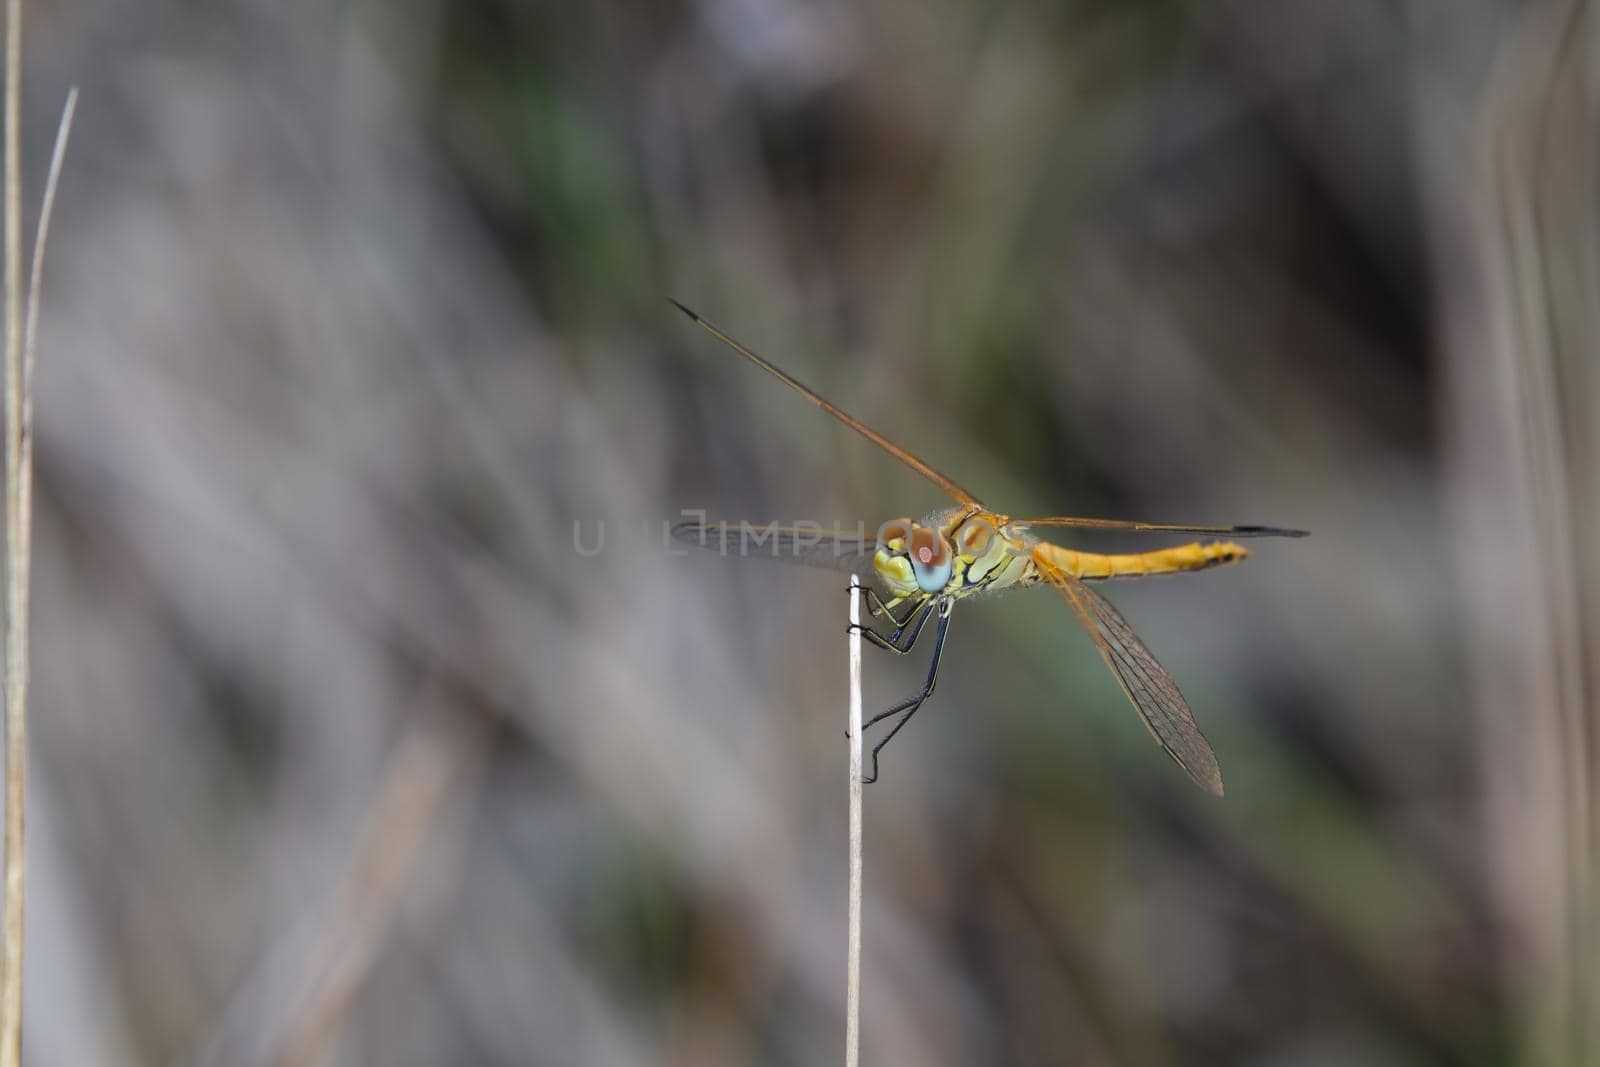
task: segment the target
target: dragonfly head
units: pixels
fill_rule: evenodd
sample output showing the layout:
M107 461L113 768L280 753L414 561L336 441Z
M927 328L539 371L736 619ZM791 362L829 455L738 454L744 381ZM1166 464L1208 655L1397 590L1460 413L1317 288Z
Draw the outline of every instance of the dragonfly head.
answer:
M874 562L879 574L898 596L912 595L916 592L935 593L944 589L951 579L954 557L951 546L934 527L920 525L903 517L885 522L879 531Z

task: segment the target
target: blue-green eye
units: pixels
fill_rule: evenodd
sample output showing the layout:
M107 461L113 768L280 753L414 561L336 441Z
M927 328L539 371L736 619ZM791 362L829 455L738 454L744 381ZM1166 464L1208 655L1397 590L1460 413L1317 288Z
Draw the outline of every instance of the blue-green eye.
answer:
M910 535L909 545L911 565L919 587L924 592L933 593L944 589L952 576L953 556L948 545L934 528L913 525Z

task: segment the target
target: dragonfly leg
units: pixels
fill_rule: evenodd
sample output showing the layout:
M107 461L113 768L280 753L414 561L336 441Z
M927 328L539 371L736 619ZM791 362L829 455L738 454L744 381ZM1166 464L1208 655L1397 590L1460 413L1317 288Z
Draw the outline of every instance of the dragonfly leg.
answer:
M857 630L876 647L900 655L907 655L913 650L928 618L934 614L940 603L929 598L918 605L913 616L907 619L912 622L909 632L902 635L903 628L886 637L867 626L852 624L846 630ZM906 701L887 712L877 715L865 725L870 725L904 708L911 701ZM944 609L944 617L948 617L948 609ZM847 730L845 736L850 737Z
M927 619L932 614L933 600L927 600L917 606L904 622L887 637L868 626L857 624L850 624L846 631L857 631L876 647L901 655L908 654L914 647Z
M874 724L895 715L900 716L889 731L871 750L872 774L863 779L863 783L874 783L879 777L879 753L906 724L926 700L933 693L950 618L949 611L943 611L941 615L935 638L934 650L925 684L920 693L874 716L863 724L863 731Z
M914 606L905 619L901 619L892 613L892 604L885 604L877 592L869 586L854 582L848 587L853 591L863 594L863 598L867 605L870 614L874 617L883 617L889 619L897 628L903 628L915 610ZM893 603L898 603L901 598L897 598Z

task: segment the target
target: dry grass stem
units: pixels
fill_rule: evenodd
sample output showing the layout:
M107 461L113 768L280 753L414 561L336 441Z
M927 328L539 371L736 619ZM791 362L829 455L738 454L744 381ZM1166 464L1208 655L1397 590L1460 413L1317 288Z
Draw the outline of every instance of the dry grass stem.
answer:
M0 1063L14 1065L20 1062L23 914L25 876L24 821L27 777L27 722L29 583L31 564L32 499L32 376L44 258L58 180L75 110L76 88L69 93L56 134L36 235L26 307L20 302L20 246L15 131L17 10L8 10L8 67L6 118L6 219L7 235L6 391L7 631L5 657L6 768L4 852L4 934L3 969L0 973Z
M26 781L26 578L28 571L27 546L21 535L23 408L19 136L21 1L8 0L6 11L6 78L4 111L5 356L5 484L7 528L5 686L6 782L4 826L4 880L3 957L0 961L0 1064L12 1067L20 1062L21 986L24 863L23 840Z
M850 848L847 959L846 1032L846 1067L856 1067L859 1062L862 880L862 812L863 790L862 686L861 637L858 629L860 597L853 590L849 593L851 630L849 638L850 703L849 712L849 844ZM852 586L858 580L852 575Z

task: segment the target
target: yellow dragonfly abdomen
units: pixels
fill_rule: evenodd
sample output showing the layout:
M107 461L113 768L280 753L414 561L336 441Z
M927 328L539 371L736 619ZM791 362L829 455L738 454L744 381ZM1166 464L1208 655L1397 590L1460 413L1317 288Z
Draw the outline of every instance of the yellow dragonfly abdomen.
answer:
M1105 554L1073 550L1042 541L1032 548L1035 555L1051 566L1073 578L1081 580L1099 580L1151 576L1201 570L1238 562L1249 555L1248 550L1234 542L1195 543L1134 554Z

